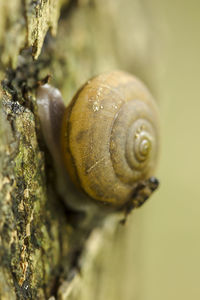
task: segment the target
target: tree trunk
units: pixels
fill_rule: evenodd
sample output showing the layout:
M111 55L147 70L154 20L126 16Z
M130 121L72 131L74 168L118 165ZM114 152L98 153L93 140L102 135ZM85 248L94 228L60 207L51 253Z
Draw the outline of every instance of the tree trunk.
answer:
M0 77L2 84L0 107L0 299L57 299L102 300L139 299L140 288L139 275L142 223L136 212L131 216L127 225L123 227L111 219L107 220L104 227L93 229L88 236L80 229L74 227L69 220L69 212L65 208L57 192L54 178L55 174L49 153L43 140L37 112L35 93L38 81L50 76L51 84L60 89L67 105L79 86L92 76L101 72L114 69L121 69L131 72L143 79L147 84L152 85L152 70L155 65L155 57L156 53L155 38L152 33L154 25L148 2L136 0L72 0L8 1L0 0L0 39L1 63Z

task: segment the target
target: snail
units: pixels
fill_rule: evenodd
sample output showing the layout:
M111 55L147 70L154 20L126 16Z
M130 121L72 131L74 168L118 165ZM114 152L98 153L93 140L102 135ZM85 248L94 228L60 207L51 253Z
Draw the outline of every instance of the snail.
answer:
M76 210L89 210L93 207L98 207L98 211L124 211L126 216L133 208L141 206L145 201L158 186L158 181L153 175L157 164L159 149L159 115L157 105L149 91L139 79L123 71L113 71L98 75L85 83L78 91L69 105L65 108L60 91L48 84L41 85L37 91L37 97L38 111L43 133L47 144L55 163L59 179L59 190L68 206Z

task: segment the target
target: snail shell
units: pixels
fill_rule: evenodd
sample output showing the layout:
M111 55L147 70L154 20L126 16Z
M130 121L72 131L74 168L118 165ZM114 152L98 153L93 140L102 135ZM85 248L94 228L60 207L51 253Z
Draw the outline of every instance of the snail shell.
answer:
M153 173L157 162L159 143L159 125L158 110L155 102L150 93L143 83L135 77L127 73L120 71L114 71L109 73L105 73L90 80L79 90L66 110L62 118L61 141L62 154L65 162L66 169L75 185L81 189L91 198L101 203L106 203L116 207L120 207L130 200L137 183L150 177Z

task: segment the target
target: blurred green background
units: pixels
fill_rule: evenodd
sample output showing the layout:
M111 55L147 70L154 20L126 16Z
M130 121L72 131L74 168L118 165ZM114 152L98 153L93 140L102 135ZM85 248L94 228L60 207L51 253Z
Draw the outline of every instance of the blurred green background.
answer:
M143 224L140 258L139 278L140 292L137 299L144 300L151 300L200 299L200 190L200 131L200 2L195 0L189 1L161 1L151 0L152 5L155 9L156 29L162 37L162 42L159 60L159 75L156 80L161 112L162 147L158 173L161 183L160 189L144 207L136 212L138 220L142 214Z

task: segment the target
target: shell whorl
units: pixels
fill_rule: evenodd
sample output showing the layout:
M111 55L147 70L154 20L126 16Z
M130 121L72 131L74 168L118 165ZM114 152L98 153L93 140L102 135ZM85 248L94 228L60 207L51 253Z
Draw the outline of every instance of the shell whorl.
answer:
M96 77L87 82L84 86L76 95L67 109L63 120L62 139L62 146L68 171L71 175L73 181L79 186L92 198L107 203L118 205L122 205L130 199L135 184L139 181L147 178L152 175L157 160L159 143L158 114L156 105L151 95L145 86L136 78L126 73L119 71L114 72L103 74Z

